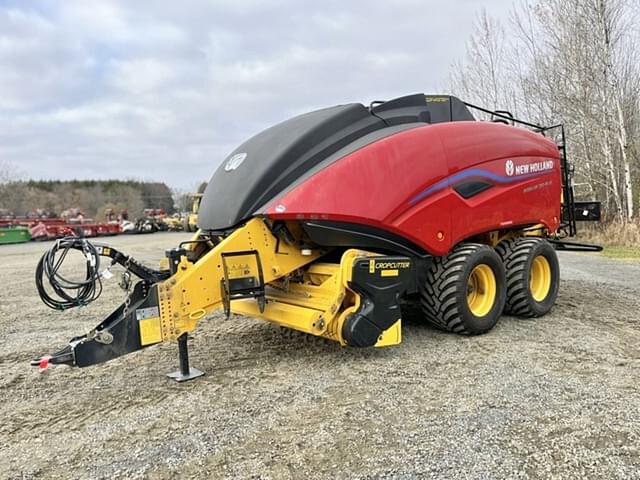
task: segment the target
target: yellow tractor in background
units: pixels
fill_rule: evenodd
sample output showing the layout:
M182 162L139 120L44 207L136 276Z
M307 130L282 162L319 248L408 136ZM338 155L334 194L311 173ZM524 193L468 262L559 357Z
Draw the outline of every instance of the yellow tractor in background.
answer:
M196 193L190 195L192 198L192 203L191 212L186 213L183 218L183 230L186 232L196 232L198 229L198 213L203 195L203 193Z
M167 227L168 231L183 231L183 215L179 213L174 213L173 215L165 217L162 221Z

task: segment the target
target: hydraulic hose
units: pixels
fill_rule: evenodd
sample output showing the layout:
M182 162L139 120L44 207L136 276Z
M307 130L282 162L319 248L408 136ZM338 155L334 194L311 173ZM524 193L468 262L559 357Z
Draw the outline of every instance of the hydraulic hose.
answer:
M63 310L88 304L96 300L102 292L102 284L100 270L100 254L94 245L85 239L73 237L66 237L56 241L52 248L43 254L38 263L35 275L36 286L40 297L45 304L52 309ZM85 275L83 280L70 280L61 274L60 269L71 249L81 251L85 257ZM53 293L48 292L44 285L49 286Z

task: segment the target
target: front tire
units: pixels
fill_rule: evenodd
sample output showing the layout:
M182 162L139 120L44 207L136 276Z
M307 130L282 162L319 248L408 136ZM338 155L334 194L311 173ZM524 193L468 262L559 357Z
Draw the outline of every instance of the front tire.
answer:
M559 264L556 252L552 245L547 241L541 238L529 237L522 237L503 241L497 246L497 250L503 260L506 269L507 287L507 299L504 312L515 316L526 317L539 317L549 312L555 303L559 287Z
M506 301L505 271L501 258L493 248L483 244L466 243L458 245L448 256L434 258L433 263L428 269L426 282L421 295L422 311L429 322L440 328L460 334L475 335L484 333L494 327L502 313Z

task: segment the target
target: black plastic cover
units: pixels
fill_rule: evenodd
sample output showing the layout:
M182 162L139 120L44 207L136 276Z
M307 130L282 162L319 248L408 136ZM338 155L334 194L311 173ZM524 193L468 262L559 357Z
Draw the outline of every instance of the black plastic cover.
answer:
M424 257L428 255L423 249L402 237L386 231L366 225L322 220L310 220L301 222L302 227L313 243L325 247L337 247L371 249L378 251L400 253L413 257Z
M390 125L399 123L416 122L439 123L457 121L473 121L475 119L463 102L456 97L445 95L433 95L415 94L402 97L379 104L372 109L373 113L382 118Z
M405 292L414 290L414 280L413 263L409 257L399 256L379 256L377 257L364 257L356 260L353 265L352 278L349 287L360 295L361 299L360 306L357 311L347 317L343 325L342 334L348 345L358 347L369 347L375 345L383 332L389 328L401 318L400 298Z
M384 121L372 115L362 104L348 104L315 111L295 117L272 127L254 136L231 153L217 169L206 188L199 212L198 225L203 230L220 230L234 226L253 215L257 209L266 203L305 172L331 154L369 132L385 127ZM239 159L239 165L232 164Z

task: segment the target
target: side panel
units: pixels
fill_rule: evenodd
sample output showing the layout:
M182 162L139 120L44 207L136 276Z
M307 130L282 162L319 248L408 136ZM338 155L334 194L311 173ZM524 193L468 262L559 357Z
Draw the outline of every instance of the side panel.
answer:
M409 207L409 200L430 184L445 179L448 169L442 146L433 126L425 126L401 132L368 145L337 161L320 171L292 190L267 205L264 212L270 217L297 220L331 220L366 224L398 234L421 246L437 243L437 230L442 229L449 230L450 216L447 209L426 207L418 212L418 220L406 225L398 220Z
M435 255L444 255L458 242L475 234L510 226L542 223L552 232L558 227L560 206L560 178L558 150L552 142L539 135L523 129L489 122L453 122L427 126L402 132L369 145L333 163L267 206L264 213L274 218L305 220L331 220L366 224L401 235Z
M559 225L561 191L560 156L556 144L540 135L522 128L517 128L498 123L477 123L482 128L466 128L452 124L451 130L441 136L449 167L449 183L453 188L448 189L449 207L456 214L452 216L451 235L453 245L472 235L498 228L508 228L516 225L543 224L551 231L555 231ZM485 182L491 187L466 199L455 191L456 185L468 184L474 181Z

